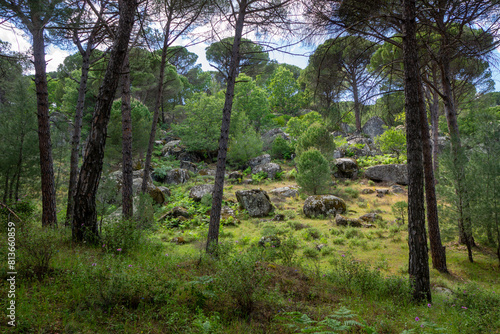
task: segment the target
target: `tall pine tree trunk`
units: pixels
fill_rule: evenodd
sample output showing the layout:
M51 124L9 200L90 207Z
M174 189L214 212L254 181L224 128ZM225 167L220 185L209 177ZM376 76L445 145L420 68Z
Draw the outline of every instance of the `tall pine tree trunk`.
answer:
M359 133L361 130L361 113L360 108L361 102L360 104L359 97L358 86L356 81L354 77L353 84L353 91L354 105L355 119L356 125L356 129Z
M172 18L173 13L172 9L169 14L165 28L165 32L162 51L157 91L153 115L152 125L150 135L146 157L145 165L143 173L143 180L141 189L142 193L145 193L147 189L147 185L150 177L150 170L152 155L152 153L154 146L156 134L156 129L159 117L160 110L160 106L163 100L162 98L164 83L164 77L168 47L168 43L170 35L170 26ZM163 111L162 116L163 118Z
M208 235L206 249L210 253L215 252L215 248L218 244L220 217L222 202L224 182L224 178L229 135L230 121L233 101L234 97L235 84L238 72L240 57L240 47L244 23L247 0L240 1L240 6L236 22L234 40L232 48L231 60L227 80L227 89L226 89L221 128L221 136L219 140L218 158L217 160L215 180L210 218Z
M408 195L408 234L409 256L409 274L412 281L413 291L413 297L415 301L431 300L426 230L425 229L425 216L423 184L424 179L423 172L421 132L419 100L419 81L418 48L416 38L416 7L415 0L403 0L403 56L405 80L405 99L407 146L407 165L409 178Z
M131 103L130 84L131 86L130 72L129 57L127 55L124 61L122 79L121 109L122 115L122 168L123 172L122 193L122 211L124 219L131 219L133 215L133 178L132 155L132 130L131 107Z
M69 226L73 220L74 208L74 199L78 177L79 150L80 148L81 133L83 114L85 106L85 96L87 88L88 76L90 68L90 60L93 44L92 35L88 40L86 49L82 56L82 64L80 81L78 91L78 97L75 112L74 125L72 139L72 145L70 161L70 172L66 216L65 226Z
M48 95L48 87L46 73L44 31L44 27L31 31L33 40L33 49L35 72L35 81L37 101L38 135L39 141L40 162L41 172L42 204L42 226L57 226L56 198L51 141L49 108Z
M419 104L422 139L425 185L425 195L427 207L427 219L430 245L432 262L434 268L443 273L448 273L447 269L445 247L443 247L441 241L438 214L437 199L435 189L435 183L432 159L432 148L429 131L426 108L425 109L424 93L421 81L419 84L420 94L420 104Z
M110 113L114 97L119 81L123 62L127 54L130 36L134 22L134 16L137 5L137 0L121 0L120 4L120 15L118 28L103 81L100 87L95 108L88 142L85 149L84 159L79 176L75 198L75 208L72 229L73 239L77 241L87 241L93 243L97 243L99 239L96 206L96 195L102 171L105 144Z
M433 169L435 173L438 171L439 162L438 158L439 150L439 145L438 141L439 133L439 95L437 91L433 89L432 96L432 103L430 108L431 122L433 144L432 148L433 164ZM436 88L438 87L438 72L437 65L433 65L432 72L433 83Z

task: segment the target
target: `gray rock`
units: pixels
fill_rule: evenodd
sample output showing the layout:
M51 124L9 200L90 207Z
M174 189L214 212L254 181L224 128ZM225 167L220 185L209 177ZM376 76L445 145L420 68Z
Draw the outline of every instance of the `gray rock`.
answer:
M354 159L346 158L340 158L335 160L335 163L336 171L333 175L338 178L343 178L354 179L358 176L359 168L357 163Z
M276 128L268 131L262 135L263 147L263 151L267 151L271 148L273 143L275 139L279 136L288 141L290 140L290 139L289 135L285 133L282 129L278 128Z
M333 158L336 159L342 158L344 155L344 153L340 150L335 150L333 153Z
M181 160L180 164L180 168L183 169L185 169L194 173L196 173L198 172L197 165L194 163L190 161Z
M364 215L360 217L359 216L359 220L366 222L374 222L377 220L381 220L382 218L379 214L375 213L368 213Z
M264 191L255 189L253 190L247 190L237 191L235 194L237 199L239 203L242 208L246 209L251 217L263 217L267 215L274 210L274 208L270 201L268 194Z
M276 221L285 221L285 215L281 214L278 214L271 220Z
M197 185L190 189L189 197L196 201L201 201L202 197L206 195L207 194L213 194L214 189L214 185L212 184L204 184L200 185Z
M168 171L165 177L165 181L164 182L168 184L179 184L187 182L187 179L188 181L190 177L188 171L188 170L178 168Z
M161 151L161 154L164 156L168 156L174 154L174 152L177 152L180 148L181 140L173 140L168 142L164 145Z
M298 196L299 194L298 190L290 187L280 187L282 188L277 188L270 191L271 195L287 198L293 197L294 198Z
M391 181L403 185L408 185L408 175L407 168L405 164L390 164L388 165L378 165L370 167L366 169L364 175L369 179L376 181Z
M163 194L165 198L167 198L171 196L171 192L170 189L164 186L159 186L158 188Z
M362 128L362 132L367 135L371 137L372 139L384 133L387 130L383 127L386 126L385 122L379 117L378 116L374 116L368 120Z
M304 201L303 211L306 216L310 218L323 215L324 216L335 215L338 213L344 213L346 210L346 203L342 199L332 195L314 195L309 197Z
M362 227L363 225L359 219L355 219L347 218L339 214L337 214L335 218L337 226L345 226L358 227Z
M277 173L282 171L280 165L276 163L267 163L265 164L261 164L256 166L252 168L252 174L256 174L260 172L264 172L266 173L268 178L270 179L274 179L275 178Z
M401 186L397 185L393 185L391 188L391 192L395 194L400 194L405 193L405 191Z
M239 180L243 179L243 177L244 177L242 172L238 171L233 171L228 174L228 179Z
M206 176L206 175L211 176L215 176L216 172L216 170L210 169L204 169L199 171L199 175Z
M266 154L259 156L249 160L248 164L252 169L256 166L269 163L271 162L271 157L269 154Z
M197 155L193 154L195 153L185 152L183 152L178 155L178 159L182 161L187 161L192 163L197 162L200 160Z
M343 122L341 122L340 127L341 131L345 133L350 133L352 131L350 127L347 123Z
M371 194L375 193L375 190L370 188L364 188L366 189L362 189L361 192L363 194Z
M185 208L179 206L175 207L165 215L174 218L183 217L187 218L191 218L191 215Z

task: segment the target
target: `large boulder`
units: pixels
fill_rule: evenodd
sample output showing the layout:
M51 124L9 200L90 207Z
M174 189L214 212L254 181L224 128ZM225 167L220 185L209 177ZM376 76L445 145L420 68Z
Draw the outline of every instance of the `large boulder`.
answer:
M194 173L197 173L198 171L197 165L194 163L190 161L186 161L182 160L180 162L180 167L181 169L185 169Z
M177 169L173 169L167 172L166 176L165 177L164 182L168 184L179 184L187 182L187 179L188 181L190 177L188 171L189 170L178 168Z
M331 215L335 216L337 214L346 212L346 203L342 199L332 195L314 195L309 197L304 201L303 211L306 216L310 218L318 216L327 216Z
M363 226L360 220L355 218L348 218L343 216L339 214L337 214L335 218L335 219L337 226L346 226L357 227L361 227Z
M339 158L335 160L335 164L336 170L334 174L335 177L339 178L343 178L354 179L357 177L359 169L357 162L353 159L347 158Z
M404 164L390 164L388 165L378 165L367 168L364 173L365 177L374 181L385 181L394 182L403 185L408 185L408 177L407 166Z
M196 201L201 201L202 198L207 194L213 194L214 188L214 184L204 184L200 185L197 185L190 189L189 197Z
M386 129L385 127L386 125L384 121L379 117L378 116L374 116L368 120L362 128L362 132L367 135L372 139L384 133Z
M252 174L256 174L260 172L264 172L266 173L268 178L270 179L274 179L275 178L277 173L282 171L280 165L275 163L268 163L264 164L258 165L252 168Z
M252 189L254 190L247 190L237 191L235 194L237 199L239 203L242 208L246 209L251 217L263 217L268 215L274 208L270 201L268 194L262 190Z
M172 155L177 157L178 156L183 152L186 150L181 146L181 140L173 140L166 143L163 147L160 153L164 156L168 156Z
M289 135L285 133L282 129L278 128L276 128L268 131L262 135L263 147L263 151L267 151L271 148L273 143L275 139L279 136L288 141L290 140L290 139Z
M292 197L293 198L298 196L299 194L298 190L290 187L280 187L282 188L277 188L270 191L271 194L280 197L288 198Z
M259 156L249 160L248 164L252 169L256 166L266 164L271 162L271 157L269 154L266 154Z

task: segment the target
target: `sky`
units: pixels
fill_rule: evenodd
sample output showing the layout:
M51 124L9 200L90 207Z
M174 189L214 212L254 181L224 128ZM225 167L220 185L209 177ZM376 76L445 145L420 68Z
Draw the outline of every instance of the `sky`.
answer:
M280 63L288 63L303 68L307 67L308 57L312 50L304 47L300 45L296 45L287 49L283 52L274 51L270 53L270 58L274 59ZM4 26L0 26L0 40L10 42L12 51L24 52L29 49L30 44L26 38L24 38L20 30L13 28L8 28ZM61 64L65 58L72 53L76 52L76 50L69 51L61 49L55 46L49 45L46 49L47 72L56 71L59 64ZM205 55L205 49L209 44L198 44L187 48L189 51L198 55L198 63L202 64L202 69L206 71L215 69L207 62ZM494 82L495 80L495 91L500 91L500 68L498 64L497 66L491 66ZM497 49L494 53L497 58L497 62L500 63L500 53Z

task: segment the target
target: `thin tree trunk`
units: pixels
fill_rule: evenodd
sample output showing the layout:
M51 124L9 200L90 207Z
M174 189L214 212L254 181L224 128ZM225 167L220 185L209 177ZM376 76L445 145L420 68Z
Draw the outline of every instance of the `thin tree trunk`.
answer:
M223 112L221 128L221 136L219 140L219 146L212 205L211 209L209 227L206 249L207 252L212 253L216 251L215 248L218 244L220 217L222 202L224 182L224 178L229 134L230 122L234 93L236 79L238 75L238 70L240 58L240 47L244 23L245 12L246 10L247 0L241 1L235 28L235 32L230 66L227 81L227 87L225 95L225 103L223 108Z
M432 103L430 108L431 122L432 133L433 141L432 153L433 157L433 167L435 174L438 170L439 164L438 158L439 152L439 145L438 141L439 133L439 95L437 91L433 89L432 98ZM433 79L433 83L435 87L438 87L438 77L437 79L438 73L437 67L435 64L433 67L433 71L432 75Z
M120 16L118 29L105 74L99 90L88 141L86 145L84 159L79 176L75 197L75 208L72 229L73 239L77 241L86 241L97 244L99 238L96 207L96 195L102 171L105 144L109 119L114 96L119 82L123 61L127 53L130 36L134 21L134 16L137 5L137 0L120 1Z
M152 155L153 150L156 136L156 129L159 117L160 106L162 101L162 97L164 81L164 77L167 53L168 49L168 42L170 35L170 26L172 18L173 12L174 11L170 10L165 29L165 33L163 46L161 58L159 77L158 81L157 92L154 109L153 116L152 124L148 146L146 157L145 165L143 175L143 181L141 189L142 193L144 193L147 191L147 187L150 176L150 170Z
M361 115L359 98L359 94L356 80L354 79L352 84L353 88L354 108L356 127L356 131L361 131Z
M446 253L441 241L438 214L437 199L435 189L435 183L432 159L432 150L426 109L424 99L424 91L421 83L419 84L420 92L420 117L422 137L425 185L425 195L427 207L427 219L430 245L433 268L434 268L443 273L448 273L446 261Z
M57 226L56 197L54 179L53 163L51 142L48 94L46 71L44 35L44 29L42 28L32 31L33 43L33 49L35 72L35 81L37 100L38 133L40 158L42 198L42 226Z
M70 173L68 191L68 195L66 215L65 225L68 227L73 219L74 209L74 199L78 177L78 172L79 154L81 135L82 122L85 105L85 96L87 88L88 76L90 68L90 58L93 46L93 39L91 35L87 44L85 52L82 55L82 62L81 75L78 92L78 97L75 112L74 125L72 139L72 147L70 161Z
M419 302L424 300L431 301L427 241L425 226L425 216L423 184L424 179L423 172L422 150L419 99L419 84L418 48L416 40L416 5L415 0L403 0L403 55L405 79L405 102L408 161L407 165L409 178L408 197L408 234L409 256L409 274L412 281L414 300Z
M441 72L441 78L443 90L445 96L444 101L445 110L448 128L451 138L451 148L453 160L453 165L456 170L456 191L459 206L458 211L460 214L458 221L459 233L459 242L466 245L468 252L469 261L473 262L472 252L473 240L471 229L470 204L469 205L465 181L466 181L465 172L465 168L466 160L461 143L456 111L452 92L450 76L450 62L444 47L442 47L440 60ZM446 40L441 42L446 46Z
M122 117L122 165L123 171L122 194L122 212L125 219L131 219L133 215L133 178L132 155L132 130L131 107L130 84L131 86L130 73L129 58L127 54L125 58L123 66L122 83L121 107Z

